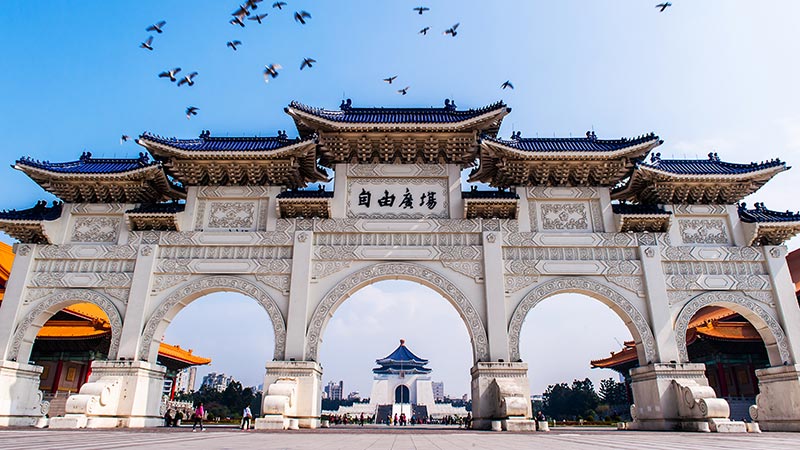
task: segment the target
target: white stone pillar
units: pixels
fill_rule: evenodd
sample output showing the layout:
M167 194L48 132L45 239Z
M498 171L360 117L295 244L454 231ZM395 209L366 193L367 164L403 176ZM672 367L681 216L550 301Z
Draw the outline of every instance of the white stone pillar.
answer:
M800 431L800 379L800 365L791 365L772 367L756 370L756 375L759 381L759 393L756 398L756 404L750 408L750 414L752 419L757 421L761 429L765 431Z
M464 219L464 202L461 195L462 191L461 184L461 173L460 166L453 164L449 164L445 167L447 168L450 206L449 214L451 219Z
M533 225L530 220L530 203L528 197L528 187L518 187L516 192L519 197L517 214L518 228L519 232L526 233L531 231Z
M34 257L36 246L31 244L16 244L15 249L15 256L0 310L0 351L2 351L3 360L7 359L19 316L23 303L23 298L28 280L33 269Z
M137 359L143 329L147 318L146 314L150 303L150 290L158 252L158 245L144 244L139 247L132 277L132 282L124 318L118 355L108 355L112 359L120 359L133 360ZM160 340L162 336L154 336L153 340Z
M287 396L292 397L285 402L277 402L283 406L282 411L283 420L287 421L291 419L297 420L300 428L318 428L321 409L321 387L322 371L321 367L317 362L309 361L273 361L266 364L266 372L264 384L264 396L262 402L262 411L268 411L274 408L276 397ZM255 424L256 429L270 429L269 419L257 418ZM275 384L280 380L279 386Z
M346 218L347 190L347 175L349 164L336 164L334 167L334 195L331 208L331 218Z
M800 310L786 259L786 248L782 246L763 246L764 254L768 272L771 278L773 292L777 313L777 319L784 331L789 347L789 352L792 360L781 362L785 364L795 364L799 362L800 350Z
M647 302L650 325L656 341L656 353L657 361L648 361L648 363L678 361L680 360L666 288L666 282L663 270L660 246L640 246L639 251L643 274L643 279L647 294Z
M285 359L301 361L306 359L306 325L308 318L312 252L313 248L313 231L296 231L294 241L287 324L287 334Z
M473 429L491 429L491 421L503 421L503 429L514 431L535 431L535 423L531 420L532 414L530 396L530 388L527 375L528 368L526 363L496 362L478 362L471 368L471 380Z
M490 359L495 362L509 360L509 345L504 286L504 270L502 248L502 233L494 231L483 232L484 281L486 304L487 329Z
M614 218L610 195L610 188L598 188L599 200L603 222L604 232L615 232L617 231Z

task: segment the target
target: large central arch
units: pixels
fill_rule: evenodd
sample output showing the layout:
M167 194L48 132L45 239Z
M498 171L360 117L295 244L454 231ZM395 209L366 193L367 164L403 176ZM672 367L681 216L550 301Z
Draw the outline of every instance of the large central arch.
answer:
M142 336L142 343L139 353L139 360L155 362L157 356L158 348L158 341L153 337L163 335L171 319L186 305L199 297L216 292L236 292L255 299L265 310L271 319L275 335L274 359L283 360L285 355L286 327L284 318L275 300L255 283L243 278L232 276L210 276L191 281L174 289L159 305L149 318L144 328Z
M608 306L622 318L634 338L640 363L645 364L650 361L655 361L656 350L654 336L645 318L630 301L613 289L605 285L587 278L579 277L564 277L549 280L537 286L527 293L515 309L508 328L510 357L512 361L520 361L520 334L523 323L529 311L542 301L554 295L565 293L578 293L589 296L602 302Z
M464 322L470 335L473 352L474 362L489 361L488 340L486 330L483 322L474 306L457 286L442 275L427 267L409 263L380 263L365 268L346 276L327 293L314 311L306 334L307 350L307 359L319 361L319 345L321 336L334 311L348 298L359 289L375 282L392 279L401 279L416 282L432 289L441 295L453 305Z

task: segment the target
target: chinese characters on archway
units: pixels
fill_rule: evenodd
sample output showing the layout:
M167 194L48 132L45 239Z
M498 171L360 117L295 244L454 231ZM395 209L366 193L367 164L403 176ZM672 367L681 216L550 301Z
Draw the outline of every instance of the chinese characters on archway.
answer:
M400 198L388 189L383 189L382 195L379 189L376 193L376 203L379 208L396 208L405 210L418 208L432 210L437 207L437 193L433 191L424 191L415 198L415 194L411 192L409 188L406 187ZM363 187L358 196L358 206L370 208L373 201L373 192Z

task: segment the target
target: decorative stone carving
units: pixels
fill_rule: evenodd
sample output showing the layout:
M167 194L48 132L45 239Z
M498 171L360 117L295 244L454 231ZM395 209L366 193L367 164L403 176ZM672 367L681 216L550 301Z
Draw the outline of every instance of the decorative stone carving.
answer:
M476 283L482 283L484 280L484 270L482 262L472 261L441 261L442 265L446 268L470 277L474 279Z
M62 289L41 300L37 301L34 307L25 314L23 319L17 324L8 358L13 361L23 360L27 362L38 328L33 329L34 323L44 323L43 315L51 316L66 307L78 303L91 303L101 308L108 318L111 326L111 341L108 355L108 359L116 359L119 347L122 329L122 318L117 308L111 300L96 291L80 289ZM28 346L21 355L21 350L27 334Z
M538 282L539 278L537 275L526 275L520 276L507 275L505 278L505 294L512 294L520 290L528 288L537 282Z
M157 293L167 289L171 288L180 284L188 280L192 276L189 274L175 274L167 275L160 274L154 275L151 289L151 293Z
M438 273L420 265L404 263L380 263L347 275L326 294L313 313L306 336L307 359L318 361L319 357L319 344L322 332L332 312L355 290L362 286L388 278L408 279L431 287L451 302L464 320L471 337L475 362L489 360L488 341L485 327L475 307L457 286Z
M705 204L699 205L673 205L673 213L676 215L723 215L727 213L726 209L724 205Z
M449 196L448 181L447 177L431 178L405 178L383 177L381 178L349 178L347 182L347 211L348 217L354 217L376 219L449 218ZM428 201L431 197L436 200L432 202Z
M689 358L686 343L686 338L689 322L701 308L711 305L727 306L738 312L743 309L751 314L743 313L756 329L761 330L766 327L771 332L767 335L760 331L761 337L768 349L774 343L779 353L780 361L775 361L772 355L770 355L770 362L773 366L782 364L783 361L791 361L789 350L789 345L784 332L776 319L766 310L751 299L738 292L709 292L699 295L687 303L682 309L675 322L675 337L680 357L682 362L689 362ZM747 315L754 315L763 323L752 323L752 319Z
M496 236L494 233L490 233L486 235L486 239L488 243L494 243L496 240Z
M124 245L120 246L112 245L90 245L82 244L68 245L55 245L39 246L37 250L37 257L45 259L97 259L101 260L120 259L135 259L137 252L137 248L132 245Z
M35 274L31 277L30 284L33 287L129 287L131 283L132 277L130 273L110 272L104 273L44 272Z
M160 249L160 257L164 259L194 259L215 260L219 259L228 260L275 259L291 259L292 255L292 247L288 246L269 246L265 245L253 246L227 245L215 245L213 246L178 246L164 247Z
M169 312L188 299L194 299L209 293L222 291L231 292L237 292L255 299L267 312L271 320L275 334L274 360L284 360L286 337L286 327L284 318L276 302L265 292L254 283L243 278L232 276L217 275L208 277L200 278L177 287L162 301L148 319L142 337L142 343L139 354L139 359L143 361L149 360L155 334Z
M28 288L26 291L23 302L23 304L27 304L35 302L54 293L57 290L50 288Z
M785 248L783 247L774 247L769 250L770 255L774 258L779 258L783 257Z
M286 295L289 293L290 281L291 281L289 275L256 275L255 277L258 281L279 291Z
M308 233L304 232L300 232L299 234L298 232L297 238L298 242L299 242L303 243L307 241L309 236Z
M764 261L764 255L758 250L752 247L688 247L684 246L678 247L672 247L668 246L663 248L662 255L664 260L673 261L692 261L699 260L722 261Z
M537 187L528 187L528 198L549 199L555 198L574 199L590 199L597 198L599 195L598 189L593 187L567 187L545 186L541 186Z
M312 279L320 280L340 271L348 268L352 265L350 261L317 261L313 263L312 270Z
M376 178L393 176L416 177L424 177L447 176L446 166L442 164L404 164L400 165L388 164L348 164L347 175L350 177L376 177Z
M207 223L208 228L243 230L255 229L256 202L209 202L209 208Z
M72 214L123 214L126 210L130 209L129 205L112 203L77 203L72 205Z
M573 292L578 292L613 304L627 316L621 318L627 323L632 323L636 330L631 330L637 345L642 345L645 361L654 361L656 353L654 336L644 316L623 296L607 286L586 278L556 278L535 286L520 302L513 313L508 329L511 360L516 361L520 359L520 334L523 323L528 313L532 309L540 302L547 298L560 293Z
M636 249L632 247L628 248L569 247L507 247L503 249L503 258L506 260L531 260L535 261L548 260L591 261L628 261L638 259Z
M646 294L642 278L639 276L615 276L607 275L605 280L622 287L634 293L641 298L645 298Z
M230 245L231 243L229 236L221 236L217 234L210 234L199 231L191 232L161 232L160 245L196 246L211 245ZM237 233L236 245L251 245L255 246L262 245L268 246L283 245L292 245L293 241L293 237L286 232L281 231L277 232L247 232Z
M149 246L143 246L141 249L140 254L143 256L150 256L153 252L154 247L147 245Z
M116 242L120 227L121 219L117 217L97 217L90 216L86 217L79 217L75 218L71 240L73 242L102 243L107 243Z
M581 202L564 203L542 202L539 204L541 213L541 226L542 230L590 230L589 218L587 212L587 203Z
M729 239L726 225L724 219L703 218L705 219L680 219L678 222L681 237L684 244L717 244L724 245L729 243Z
M30 254L31 252L31 246L27 245L20 245L17 247L16 254L17 254L21 256L26 256Z

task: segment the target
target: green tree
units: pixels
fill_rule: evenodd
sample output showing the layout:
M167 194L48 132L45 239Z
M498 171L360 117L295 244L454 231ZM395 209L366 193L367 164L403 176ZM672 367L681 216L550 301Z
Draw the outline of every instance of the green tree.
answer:
M599 391L600 400L605 404L610 406L625 405L629 404L626 385L623 383L617 382L611 378L601 380Z
M543 395L544 410L545 414L556 419L560 420L564 419L573 420L580 418L589 418L594 416L594 409L599 405L599 398L594 389L593 383L588 378L583 380L574 380L571 386L565 383L561 383L556 385L550 385L547 390Z

